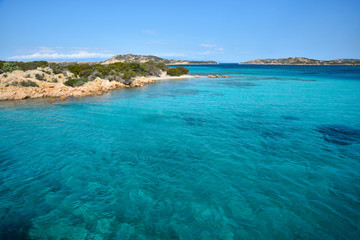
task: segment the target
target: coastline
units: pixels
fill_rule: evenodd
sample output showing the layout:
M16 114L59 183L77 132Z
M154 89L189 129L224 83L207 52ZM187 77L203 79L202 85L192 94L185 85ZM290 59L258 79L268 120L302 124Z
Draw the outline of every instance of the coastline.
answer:
M75 87L65 86L62 81L56 83L52 82L32 80L38 84L38 87L9 86L5 86L2 82L0 89L0 101L5 101L40 98L50 98L50 102L54 102L58 100L62 101L70 97L77 98L93 95L100 95L111 90L122 88L141 87L162 80L172 80L193 78L191 75L175 76L168 76L164 72L159 76L135 77L134 81L129 85L114 81L111 81L97 77L94 81L90 81L81 86ZM19 80L27 80L22 77L25 72L23 71L16 71L12 74L19 76ZM32 74L35 74L38 70L33 70ZM66 77L61 76L61 80Z
M284 66L282 65L291 66L345 66L343 65L350 66L357 66L360 64L287 64L271 63L238 63L238 65L267 65Z

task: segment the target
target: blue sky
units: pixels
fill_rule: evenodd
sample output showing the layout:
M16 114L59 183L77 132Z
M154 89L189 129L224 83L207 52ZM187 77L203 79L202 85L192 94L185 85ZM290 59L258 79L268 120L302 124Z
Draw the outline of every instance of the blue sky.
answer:
M213 60L221 62L237 62L261 58L274 58L299 56L326 60L340 58L360 58L360 0L310 0L294 1L288 0L268 1L262 0L254 1L248 0L196 1L148 0L116 1L106 0L98 1L86 0L60 1L45 0L0 0L0 60L36 60L102 60L118 54L150 54L172 59Z

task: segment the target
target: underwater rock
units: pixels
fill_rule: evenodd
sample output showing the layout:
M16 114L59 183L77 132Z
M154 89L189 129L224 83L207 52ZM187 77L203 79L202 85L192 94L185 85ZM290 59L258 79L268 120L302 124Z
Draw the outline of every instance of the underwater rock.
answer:
M202 126L206 121L207 120L203 118L193 117L183 117L183 119L187 125L192 126Z
M225 82L220 82L220 84L227 85L227 86L242 87L248 87L257 86L257 84L252 83L248 82L244 82L232 81L223 81Z
M195 95L199 94L199 91L196 89L174 89L167 92L163 92L148 94L147 98L154 98L167 97L171 97L186 96Z
M317 131L323 134L323 137L325 141L333 143L339 145L349 145L353 143L360 143L360 131L359 129L355 129L344 125L321 125L316 128Z
M2 217L0 225L0 239L9 239L14 240L18 239L25 240L29 240L31 239L29 235L29 230L32 226L31 221L30 219L24 218L14 219L16 218L4 219Z
M262 136L265 138L273 138L271 139L285 138L285 136L283 132L276 130L267 130L262 132Z
M293 116L289 115L286 115L282 116L283 119L288 120L300 120L300 118Z

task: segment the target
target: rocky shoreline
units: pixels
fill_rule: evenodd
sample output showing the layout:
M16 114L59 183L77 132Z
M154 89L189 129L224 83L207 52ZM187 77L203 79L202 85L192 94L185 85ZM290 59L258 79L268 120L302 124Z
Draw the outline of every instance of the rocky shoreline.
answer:
M54 74L49 71L49 69L37 69L35 70L24 71L18 70L13 72L0 75L0 101L13 100L17 100L33 98L53 98L49 101L53 102L59 100L64 100L70 97L79 98L91 95L99 95L114 89L133 87L142 87L148 84L153 83L158 80L173 79L189 78L192 77L188 75L177 77L168 76L163 72L160 77L153 76L147 77L137 77L128 85L115 81L111 81L97 77L95 80L87 82L81 86L70 87L63 84L68 77L73 77L72 73L68 72L61 74ZM44 76L43 80L36 79L37 74L41 74ZM28 82L29 82L38 86L23 86ZM18 83L14 86L14 82ZM26 83L24 84L17 84L19 83Z

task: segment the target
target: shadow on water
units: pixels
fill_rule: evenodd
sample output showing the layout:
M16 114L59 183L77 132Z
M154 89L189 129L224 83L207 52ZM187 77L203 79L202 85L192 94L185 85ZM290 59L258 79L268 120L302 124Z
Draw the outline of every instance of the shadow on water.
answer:
M214 94L210 94L210 96L225 96L225 94L221 93L212 93Z
M296 78L277 77L265 77L263 78L258 79L261 80L269 80L284 81L310 81L312 82L317 80L310 79Z
M231 81L225 81L223 82L219 82L220 84L228 86L237 87L249 87L258 86L258 84L256 84L248 82Z
M147 98L153 98L170 97L187 96L195 95L199 94L199 90L193 89L173 89L166 92L162 92L150 93L147 95Z
M317 80L304 78L299 78L283 77L267 76L269 77L263 76L259 76L245 75L241 75L243 76L239 76L238 78L244 81L248 80L253 81L289 81L300 81L313 82Z
M321 125L316 128L317 129L315 130L322 134L325 141L339 145L349 145L353 143L360 143L360 130L343 125Z

